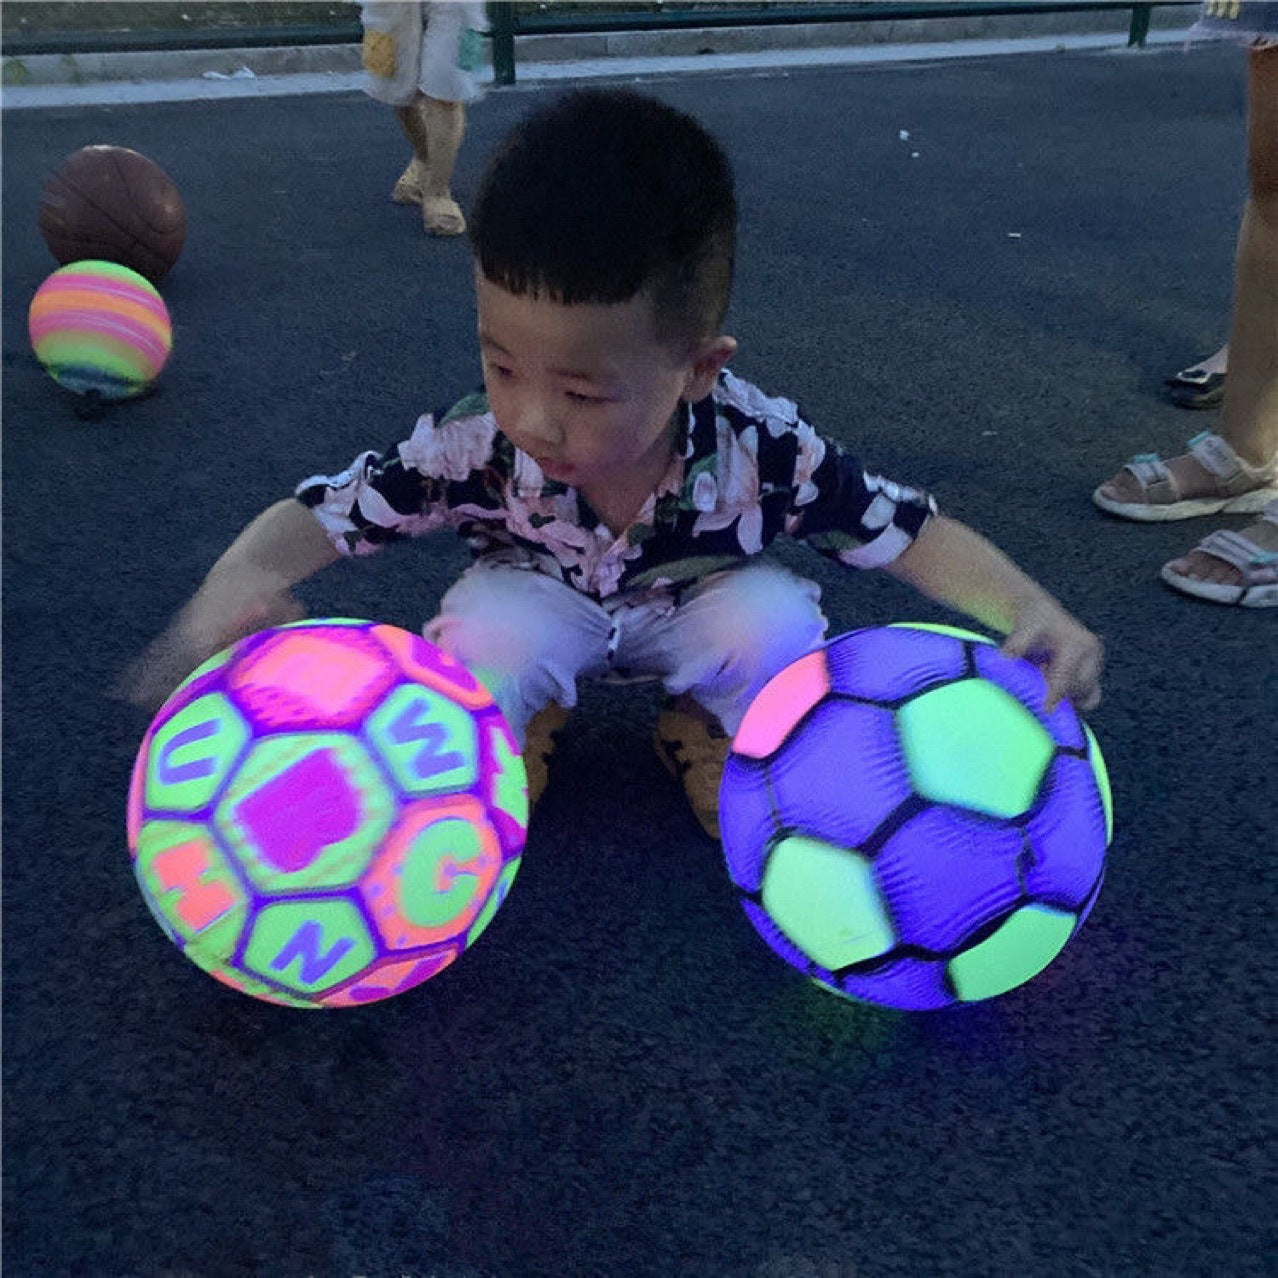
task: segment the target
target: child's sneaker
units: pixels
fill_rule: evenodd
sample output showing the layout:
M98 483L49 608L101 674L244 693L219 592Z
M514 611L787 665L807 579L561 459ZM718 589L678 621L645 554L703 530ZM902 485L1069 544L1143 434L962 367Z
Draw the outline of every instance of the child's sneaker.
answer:
M552 701L531 718L526 728L523 756L527 778L528 802L530 813L544 791L548 782L548 765L556 745L569 716L569 711Z
M655 732L654 743L658 756L666 767L681 783L696 819L709 836L717 842L720 838L718 796L723 770L732 742L718 721L690 697L667 698L659 714Z

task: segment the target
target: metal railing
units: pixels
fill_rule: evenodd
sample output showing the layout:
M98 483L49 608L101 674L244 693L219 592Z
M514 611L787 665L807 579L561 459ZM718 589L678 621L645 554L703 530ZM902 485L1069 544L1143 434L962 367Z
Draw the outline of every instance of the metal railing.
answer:
M515 38L520 35L601 33L752 26L768 26L928 18L963 18L1131 9L1128 46L1144 46L1155 4L1183 7L1197 0L1149 0L1127 4L1108 0L1041 0L1037 3L1012 0L987 0L965 3L948 0L895 0L889 3L830 3L806 2L763 6L747 4L712 8L676 7L637 11L618 4L616 13L574 11L547 5L543 11L529 14L509 0L497 0L488 6L492 24L492 51L495 82L503 86L516 83Z

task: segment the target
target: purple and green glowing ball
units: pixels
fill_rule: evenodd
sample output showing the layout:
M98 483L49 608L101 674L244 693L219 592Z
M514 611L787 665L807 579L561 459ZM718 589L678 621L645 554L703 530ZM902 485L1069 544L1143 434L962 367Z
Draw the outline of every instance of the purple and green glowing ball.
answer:
M983 636L947 627L913 625L870 628L843 635L788 667L759 692L734 738L720 793L721 829L729 872L749 921L778 955L823 986L845 996L901 1009L932 1009L987 999L1020 986L1047 967L1079 929L1100 892L1112 829L1112 800L1098 741L1067 701L1047 711L1045 679L1031 663L1006 657Z
M232 987L266 1001L300 1007L342 1007L383 999L422 983L454 962L480 935L504 900L520 864L528 815L526 774L514 736L488 691L465 668L420 637L396 627L352 619L324 619L266 630L241 640L194 671L158 711L138 751L128 802L128 842L144 900L167 935L201 968Z

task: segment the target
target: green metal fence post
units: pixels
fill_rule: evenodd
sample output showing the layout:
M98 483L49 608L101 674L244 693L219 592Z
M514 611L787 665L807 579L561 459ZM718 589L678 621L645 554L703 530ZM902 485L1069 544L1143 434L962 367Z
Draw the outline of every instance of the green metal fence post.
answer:
M516 79L515 66L514 37L516 22L513 0L491 0L489 5L492 45L492 57L495 83L499 85L513 85Z
M1153 3L1134 3L1132 9L1132 15L1128 43L1128 47L1137 46L1144 48L1150 25Z

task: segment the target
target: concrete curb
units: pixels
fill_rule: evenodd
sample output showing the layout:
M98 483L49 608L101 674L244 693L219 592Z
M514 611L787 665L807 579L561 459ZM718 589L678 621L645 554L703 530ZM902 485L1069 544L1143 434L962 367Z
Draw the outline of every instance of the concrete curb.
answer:
M1130 19L1127 9L963 19L925 19L759 27L518 37L516 52L517 82L742 70L1043 51L1055 49L1125 47ZM358 44L312 46L40 55L3 58L3 107L10 108L233 97L348 92L363 89ZM1183 39L1198 10L1155 9L1149 43L1164 44Z

